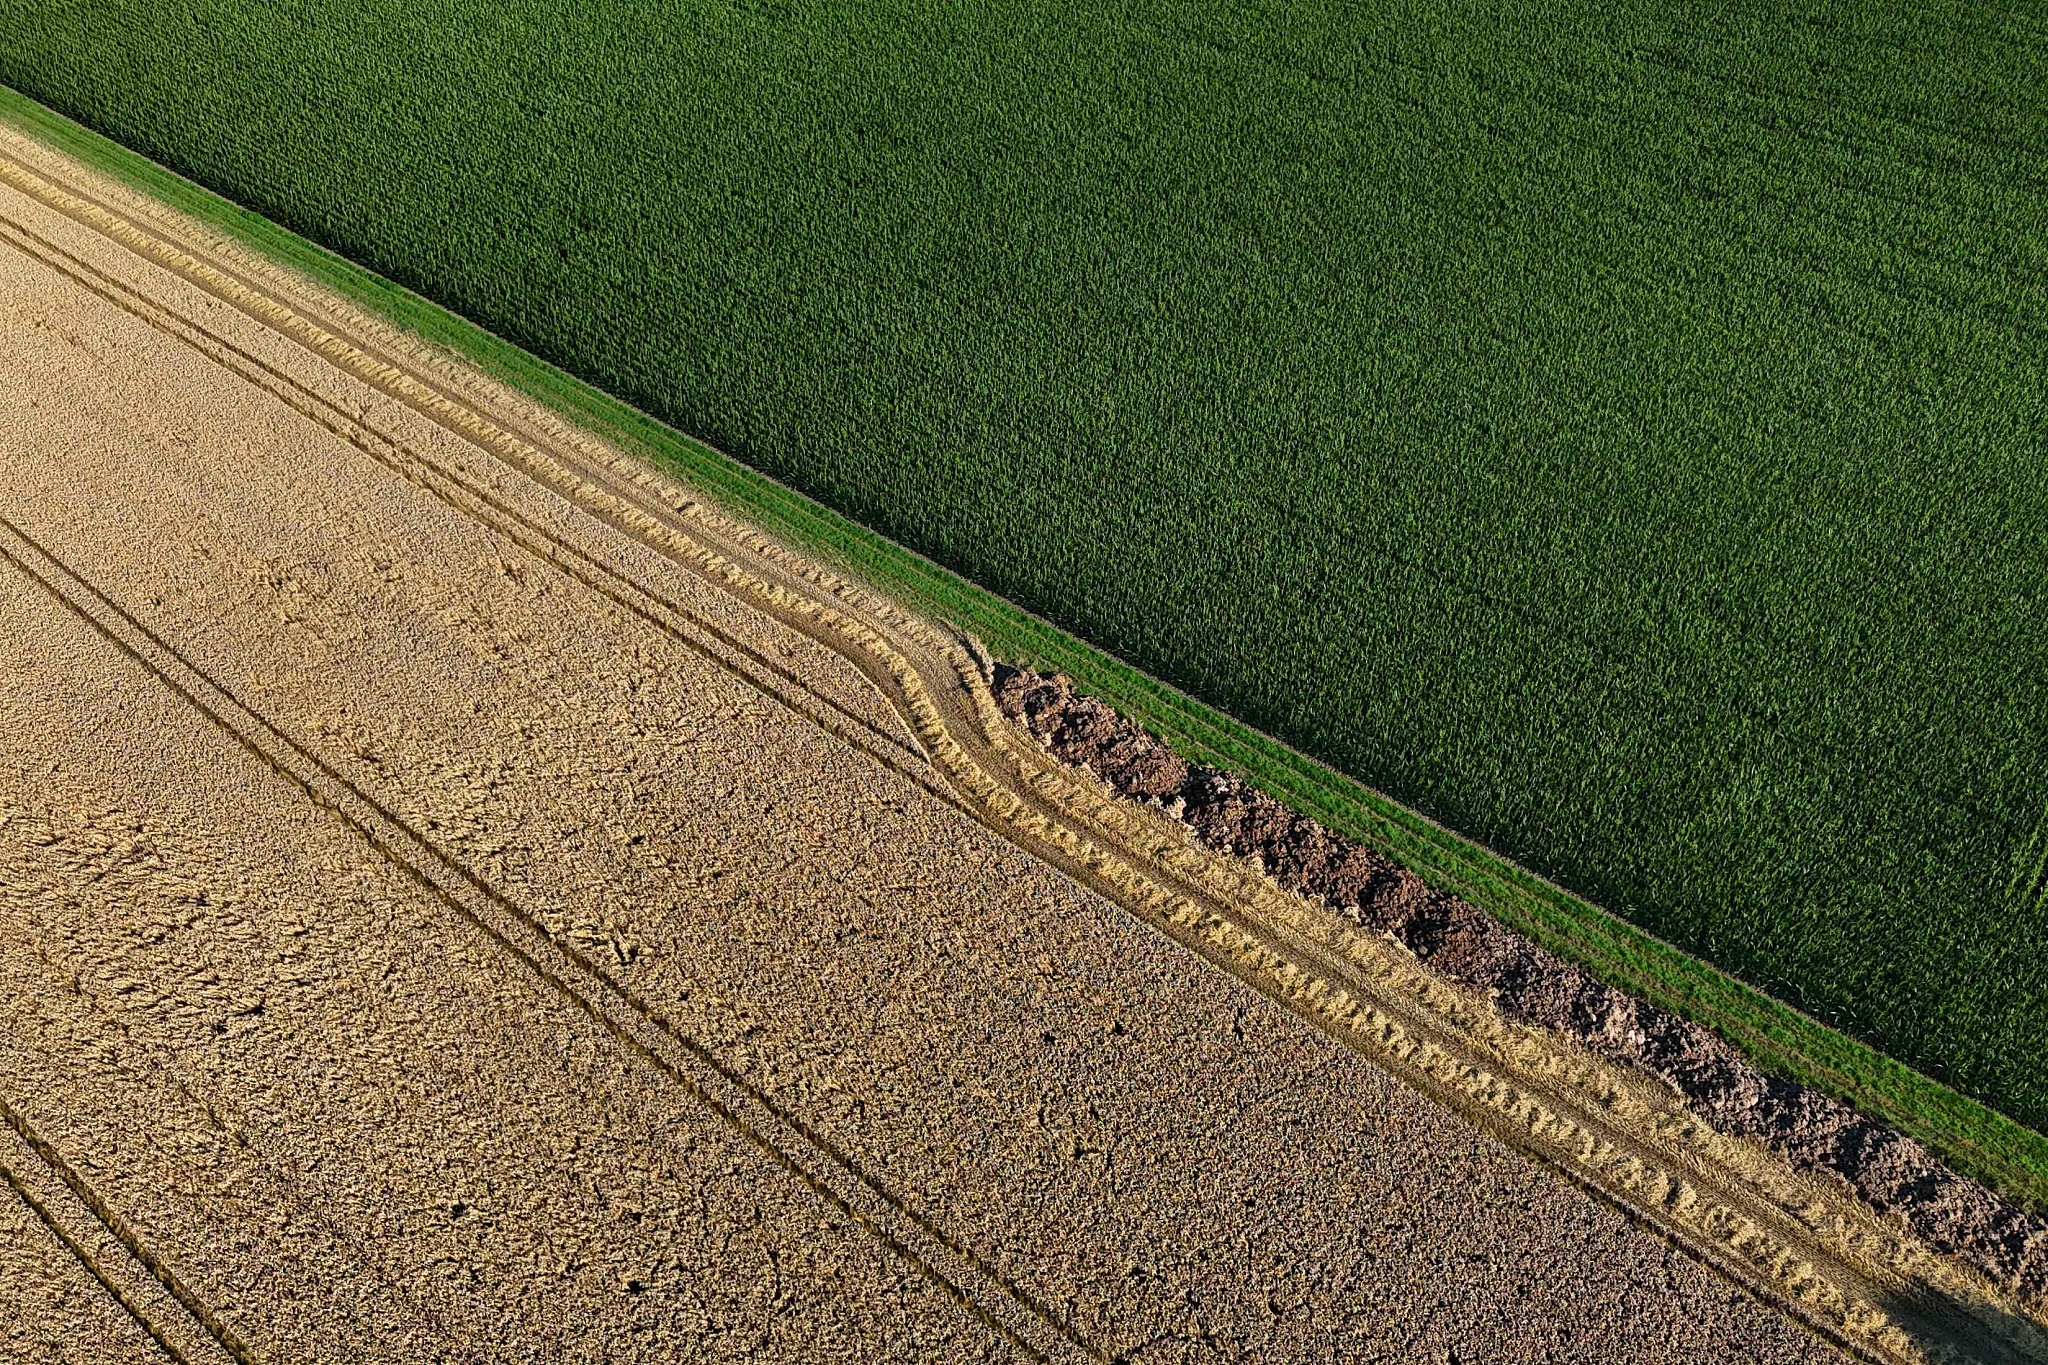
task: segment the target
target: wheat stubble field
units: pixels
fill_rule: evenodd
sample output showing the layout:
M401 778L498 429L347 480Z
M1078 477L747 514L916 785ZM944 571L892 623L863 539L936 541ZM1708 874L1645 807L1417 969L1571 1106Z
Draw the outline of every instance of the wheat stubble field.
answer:
M0 887L0 1347L29 1360L1027 1359L1762 1360L2024 1358L2040 1339L1997 1290L1842 1197L1702 1128L1645 1086L1506 1024L1471 999L1037 756L991 707L975 648L829 575L513 396L11 131L0 135Z

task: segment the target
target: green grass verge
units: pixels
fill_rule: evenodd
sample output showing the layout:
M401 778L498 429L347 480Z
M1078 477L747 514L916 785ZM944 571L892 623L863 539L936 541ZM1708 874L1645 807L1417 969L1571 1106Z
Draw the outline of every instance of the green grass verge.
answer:
M1001 658L1069 672L1089 691L1143 722L1189 759L1235 770L1335 830L1384 850L1435 885L1458 894L1605 980L1721 1032L1763 1068L1819 1087L1921 1140L1956 1166L2034 1209L2048 1211L2048 1138L1748 986L1376 792L1088 644L940 566L621 402L446 310L178 176L2 85L0 118L298 270L401 327L465 356L491 374L655 462L772 534L820 555L888 594L973 631ZM2037 832L2014 871L2037 894L2048 836Z

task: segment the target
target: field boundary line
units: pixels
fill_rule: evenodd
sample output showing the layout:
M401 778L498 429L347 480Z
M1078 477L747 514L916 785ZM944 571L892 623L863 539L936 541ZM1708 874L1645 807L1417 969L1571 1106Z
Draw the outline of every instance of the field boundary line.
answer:
M1949 1157L1956 1166L2038 1209L2048 1209L2048 1134L2040 1133L1721 971L1280 741L1258 733L905 547L898 545L433 303L226 200L5 86L0 86L0 134L10 134L37 165L60 165L74 183L83 178L166 230L270 277L308 281L387 333L406 336L479 370L526 402L553 404L629 450L746 512L752 518L938 616L978 632L1012 661L1070 672L1087 689L1153 730L1191 760L1236 769L1342 835L1373 844L1435 885L1463 896L1536 942L1667 1009L1719 1029L1759 1064L1844 1098Z
M1672 1240L1740 1285L1846 1347L1884 1359L1943 1359L1937 1332L1910 1307L1916 1283L1944 1285L1954 1304L1996 1305L1999 1293L1971 1271L1960 1272L1817 1182L1787 1171L1763 1148L1723 1137L1643 1082L1498 1018L1491 1008L1419 968L1409 956L1171 834L1042 754L1002 716L986 684L986 656L804 561L757 533L692 506L690 533L727 546L726 556L751 551L856 610L819 608L818 620L885 659L940 766L987 810L983 822L1448 1107ZM1008 765L1016 779L993 777Z
M619 482L604 468L569 465L474 412L464 414L442 393L429 409L480 446L666 552L685 555L763 608L867 663L950 781L987 812L981 822L1082 882L1498 1136L1637 1214L1721 1272L1830 1336L1888 1359L1932 1358L1915 1340L1914 1282L1944 1285L1956 1306L1997 1303L1997 1296L1810 1182L1791 1181L1726 1164L1741 1148L1687 1117L1646 1101L1647 1092L1498 1019L1365 936L1338 937L1303 902L1238 881L1232 890L1203 884L1233 877L1186 848L1164 848L1047 761L1026 758L985 688L985 656L691 500L657 497L648 477ZM369 366L388 391L406 392L396 365ZM1900 1304L1903 1320L1879 1304ZM367 356L345 342L339 353Z

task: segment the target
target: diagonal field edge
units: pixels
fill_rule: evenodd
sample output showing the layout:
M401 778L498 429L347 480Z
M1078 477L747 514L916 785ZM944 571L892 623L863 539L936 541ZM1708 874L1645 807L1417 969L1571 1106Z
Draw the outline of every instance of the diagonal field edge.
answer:
M455 510L512 537L524 547L660 629L673 633L672 627L646 613L644 609L561 560L571 548L540 531L548 545L529 544L469 500L486 502L497 514L515 517L530 529L539 529L451 472L427 475L428 458L387 433L374 435L332 403L278 369L166 305L149 302L124 285L22 225L0 220L0 241L11 241L48 266L169 336L191 345L206 357L244 377L355 445L380 464L418 484L423 490L446 501ZM1537 1160L1630 1220L1660 1236L1670 1236L1669 1230L1617 1195L1613 1189L1575 1169L1538 1154ZM1766 1285L1755 1284L1736 1267L1694 1240L1683 1240L1687 1247L1751 1292L1842 1345L1847 1342L1807 1319L1794 1302ZM860 745L868 757L917 782L934 796L958 806L953 791L900 768L888 755ZM460 498L441 485L444 477L466 489ZM387 355L371 357L379 364L395 364ZM393 457L407 453L418 469ZM969 819L979 818L972 810L962 808ZM0 180L10 174L0 163ZM731 661L711 660L730 669ZM813 724L827 724L820 718L812 717ZM29 241L13 241L17 233ZM631 590L643 593L648 589L636 586Z
M346 360L350 368L373 380L384 376L398 363L390 354L378 352L373 344L337 336L325 330L334 323L315 324L290 308L264 296L265 286L255 282L256 277L236 274L226 260L207 265L185 253L199 249L188 242L185 247L174 246L175 234L160 239L163 224L157 220L153 232L122 216L135 210L113 210L84 199L23 169L6 159L0 157L0 179L48 200L53 207L62 207L79 225L91 227L184 275L217 298L227 302L255 318L283 324L300 343L323 355ZM1189 912L1206 925L1201 908L1209 903L1205 893L1191 889L1192 900L1175 902L1179 908L1157 927L1234 975L1245 976L1248 965L1252 970L1247 982L1300 1010L1302 1001L1314 1002L1313 1007L1302 1011L1305 1017L1314 1016L1310 1022L1318 1022L1329 1009L1348 1019L1351 991L1343 989L1331 991L1323 970L1328 967L1322 948L1307 947L1307 959L1295 955L1303 949L1285 930L1281 934L1284 943L1254 929L1238 935L1245 941L1237 946L1250 948L1250 958L1234 952L1205 932L1198 934L1200 945L1188 939L1189 921L1182 912ZM1475 1071L1461 1055L1449 1057L1450 1071L1445 1074L1437 1063L1424 1069L1439 1082L1449 1077L1468 1098L1479 1098L1485 1111L1476 1118L1481 1128L1491 1132L1497 1127L1494 1110L1512 1117L1540 1139L1546 1135L1566 1145L1552 1154L1570 1162L1587 1156L1569 1136L1581 1132L1580 1124L1567 1120L1559 1127L1560 1114L1545 1108L1539 1100L1532 1109L1516 1085L1501 1086L1497 1077L1491 1077L1482 1066ZM1692 1233L1704 1233L1712 1248L1696 1246L1698 1239L1684 1231L1675 1231L1678 1241L1714 1264L1723 1264L1718 1249L1732 1236L1727 1248L1738 1252L1740 1260L1766 1270L1770 1275L1782 1278L1789 1265L1783 1258L1786 1244L1774 1241L1768 1234L1761 1244L1755 1240L1756 1225L1731 1205L1717 1202L1703 1209L1708 1217L1685 1223ZM519 424L515 419L512 431L500 426L503 417L477 419L473 412L466 419L459 407L462 401L426 382L398 387L392 390L424 414L429 414L455 434L465 434L493 449L505 441L516 447L522 442L516 431ZM1615 1177L1619 1171L1622 1185L1629 1191L1639 1191L1642 1187L1643 1163L1626 1155L1637 1150L1636 1140L1618 1131L1609 1135L1619 1142L1594 1141L1594 1193L1606 1199L1620 1198L1626 1208L1633 1209L1629 1194L1615 1194L1600 1183L1599 1176ZM1410 1028L1383 1016L1368 1006L1360 1005L1358 1017L1368 1025L1359 1037L1370 1043L1376 1041L1380 1051L1393 1047L1387 1058L1399 1073L1407 1076L1415 1049L1402 1041L1410 1036ZM974 669L985 675L988 663L972 650L958 647L959 658L927 660L927 669L936 669L935 677L946 674L949 668L960 668L964 679ZM190 318L178 323L174 313L163 313L153 305L146 312L153 326L168 329L191 344L203 340L189 329L196 325ZM1875 1291L1864 1284L1864 1273L1840 1264L1837 1268L1847 1279L1827 1281L1835 1287L1865 1285L1843 1291L1863 1295L1862 1303ZM1753 1208L1748 1184L1738 1179L1742 1191L1724 1188L1719 1193L1753 1213L1762 1212L1766 1222L1773 1220L1770 1213ZM1414 1036L1435 1035L1435 1021L1413 1017L1396 1002L1387 1001L1394 1006L1396 1014L1420 1031ZM964 725L968 734L987 717L955 716L954 723ZM219 362L236 368L227 355L215 355L212 346L200 345L200 349ZM1841 1305L1823 1293L1820 1299L1822 1318L1828 1320L1828 1304ZM398 450L379 453L366 446L364 450L382 463ZM913 729L926 738L921 745L929 750L930 742L925 726L913 724ZM1781 1302L1782 1297L1767 1285L1763 1297L1772 1302ZM1683 1206L1701 1210L1696 1200L1681 1198L1675 1208ZM1273 973L1274 962L1268 959L1275 950L1280 954L1280 972ZM1796 1229L1789 1230L1793 1242L1804 1246L1805 1240ZM420 485L439 496L446 496L446 490L440 490L437 485ZM1464 1112L1471 1107L1452 1097L1452 1106ZM1653 1158L1649 1168L1671 1175ZM1157 908L1157 903L1149 896L1140 896L1145 905ZM1058 827L1059 815L1048 809L1046 815ZM1661 1207L1670 1203L1660 1194L1653 1201ZM1797 1266L1793 1266L1797 1283L1812 1287L1811 1282L1798 1279ZM476 516L478 509L464 505L458 508ZM1112 889L1125 886L1123 882L1111 876ZM1235 922L1232 913L1226 909L1222 920ZM1580 1112L1573 1102L1566 1101L1565 1109ZM941 733L947 728L945 720L935 721ZM144 209L144 217L156 218L153 210ZM884 675L895 676L895 669L884 667ZM1655 1209L1649 1209L1653 1223L1658 1223ZM585 477L600 477L594 471L585 470ZM1822 1323L1816 1328L1833 1339ZM1435 1094L1435 1088L1424 1083L1423 1088ZM1357 1028L1345 1024L1352 1034L1358 1034ZM1551 1161L1539 1154L1538 1159L1548 1165ZM0 236L12 230L0 226ZM1220 954L1209 952L1210 948L1224 949ZM999 812L1007 818L1013 814L1007 810ZM425 389L425 395L414 393L414 389ZM1744 1277L1738 1272L1733 1277L1742 1282ZM1686 1186L1687 1182L1681 1177L1677 1185ZM1426 1046L1421 1050L1426 1055L1432 1050ZM415 451L416 458L425 459L424 455ZM884 679L877 677L878 685L884 685ZM1448 1059L1438 1055L1438 1064ZM1031 798L1025 794L1026 803L1031 805ZM1975 1302L1966 1289L1965 1297ZM906 716L917 710L914 704ZM651 507L667 501L659 499ZM288 403L291 397L280 394ZM1067 847L1055 840L1060 849ZM457 408L451 414L449 404ZM1170 878L1177 886L1179 879Z
M2030 1208L2048 1211L2048 1137L1736 979L1416 812L1114 658L1043 620L573 377L477 326L82 127L6 86L0 86L0 118L243 244L305 274L389 322L449 349L526 396L567 413L640 456L667 467L745 516L930 613L973 630L998 654L1075 675L1083 688L1144 723L1191 760L1233 769L1341 834L1372 844L1443 889L1453 891L1604 980L1719 1031L1760 1066L1838 1096L1928 1145L1955 1166Z

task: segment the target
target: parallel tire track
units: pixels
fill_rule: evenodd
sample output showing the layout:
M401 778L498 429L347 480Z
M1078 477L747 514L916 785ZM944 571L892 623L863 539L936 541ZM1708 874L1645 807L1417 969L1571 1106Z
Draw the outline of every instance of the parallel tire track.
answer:
M0 222L0 236L47 266L241 375L473 519L513 541L749 684L763 694L957 808L958 797L903 760L925 757L826 698L819 698L899 753L885 751L829 720L792 705L786 696L712 651L628 595L636 594L681 617L687 609L598 561L457 474L453 476L418 451L352 419L339 406L213 332L156 305L20 224ZM209 706L188 688L179 686L130 643L113 637L101 621L94 626L249 749L368 839L378 850L446 900L446 889L422 872L420 863L439 862L470 888L553 942L544 927L439 850L399 817L378 805L375 810L388 822L403 829L420 857L398 856L336 802L325 797L223 717L231 708L255 717L186 658L70 570L8 519L0 516L0 527L183 665L192 676L229 701L229 707ZM793 1117L776 1110L778 1116L874 1192L896 1213L924 1225L924 1232L974 1268L982 1278L998 1280L1005 1294L1094 1360L1103 1353L1076 1336L1028 1292L1004 1280L977 1254L907 1208L903 1201L857 1167L853 1160ZM953 1281L924 1262L902 1237L884 1234L881 1238L1035 1359L1056 1358L1033 1348L1027 1338L981 1310ZM649 1007L580 952L565 947L561 951L657 1027L674 1033ZM742 1107L719 1103L678 1073L677 1068L636 1042L633 1049L648 1056L761 1145L761 1138L737 1117ZM802 686L799 676L712 624L692 615L689 623L715 635L723 643ZM677 1035L675 1041L734 1085L742 1087L760 1104L774 1109L774 1104L692 1041ZM376 806L345 778L261 720L256 722L360 801ZM20 556L0 547L0 556L10 560L60 601L89 620L93 617ZM851 1216L865 1222L858 1207L826 1190L811 1173L797 1172ZM503 934L482 925L531 967L536 963ZM553 986L576 994L559 976L536 966ZM586 1012L598 1013L588 1002L576 997ZM783 1164L796 1172L795 1165L785 1157Z
M414 446L366 424L331 399L201 323L153 301L28 227L0 219L0 239L53 271L203 355L349 443L386 468L544 561L743 681L764 696L894 768L926 761L926 755L809 685L799 673L650 586L613 567L504 501L463 474L426 457ZM791 691L836 713L836 719L811 712L791 696ZM744 666L706 646L698 635L710 635L720 646L745 660ZM759 676L763 671L783 681L787 690ZM873 751L877 744L894 751L887 757Z
M1681 1113L1659 1111L1595 1064L1558 1053L1400 963L1388 950L1332 929L1304 906L1175 841L1019 742L992 704L979 655L766 541L665 490L613 452L510 401L525 417L485 416L456 391L425 379L420 357L396 358L329 317L316 324L269 295L280 287L153 236L115 209L54 185L0 157L0 178L192 283L687 568L839 653L869 678L917 736L951 801L995 832L1099 892L1486 1129L1577 1181L1827 1336L1874 1360L1940 1358L1955 1346L1987 1359L2022 1359L2039 1340L2019 1317L2004 1317L1996 1291L1893 1234L1866 1210L1758 1164Z
M165 1332L102 1267L90 1251L63 1225L5 1162L0 1162L0 1179L52 1236L105 1292L117 1303L163 1353L179 1365L191 1365L191 1358L168 1337Z
M274 726L5 517L0 515L0 556L274 773L369 844L381 857L486 936L623 1046L676 1084L763 1154L866 1230L981 1322L1034 1361L1107 1358L1047 1308L875 1180L862 1166L675 1026L587 955L558 941L538 919L447 855L404 820ZM230 1352L241 1365L251 1365L244 1346ZM186 1304L196 1315L207 1311L196 1299ZM132 1247L140 1259L150 1256L138 1241Z
M256 1365L243 1340L165 1264L127 1222L106 1203L61 1152L37 1133L19 1109L0 1097L0 1179L175 1365Z
M924 683L957 672L945 642L885 637L872 621L816 601L817 582L737 569L754 546L731 545L698 517L680 545L667 525L672 509L640 487L588 465L563 471L544 451L462 406L449 392L425 385L386 355L375 354L262 295L252 283L148 237L134 225L101 207L94 227L159 261L258 322L271 326L526 474L554 487L596 514L728 589L751 588L751 604L837 649L879 687L945 768L971 813L1015 843L1138 912L1157 928L1356 1046L1357 1009L1347 1021L1303 1006L1296 996L1307 980L1310 999L1331 998L1332 963L1326 959L1304 978L1303 962L1319 956L1300 942L1276 943L1269 927L1248 927L1213 897L1166 872L1164 887L1067 827L1065 813L1026 783L1007 789L988 775L1016 756L975 741L979 718L951 687L942 703ZM1452 1056L1426 1020L1412 1017L1396 1021L1369 1009L1368 1018L1382 1040L1423 1038L1431 1056ZM1742 1267L1680 1230L1670 1229L1704 1259L1743 1280ZM1443 1096L1442 1079L1397 1062L1395 1069L1424 1090ZM1491 1104L1476 1112L1469 1093L1455 1106L1497 1132L1501 1116ZM1844 1321L1857 1315L1836 1303L1827 1317ZM921 669L898 645L929 655ZM1608 1198L1628 1202L1626 1194L1594 1181ZM1510 1131L1503 1135L1528 1150L1527 1134ZM1352 1003L1351 993L1337 986L1339 1006ZM1509 1087L1508 1108L1520 1107L1521 1096ZM1500 1089L1489 1074L1476 1089ZM1552 1165L1571 1166L1544 1152Z

